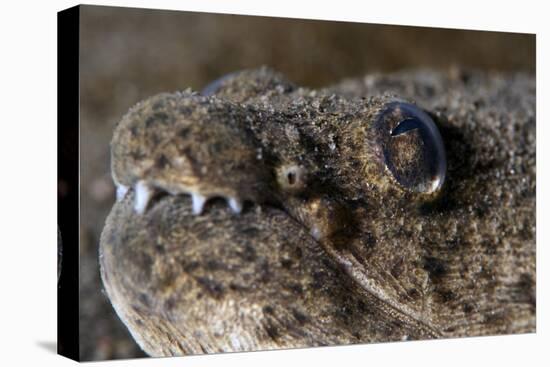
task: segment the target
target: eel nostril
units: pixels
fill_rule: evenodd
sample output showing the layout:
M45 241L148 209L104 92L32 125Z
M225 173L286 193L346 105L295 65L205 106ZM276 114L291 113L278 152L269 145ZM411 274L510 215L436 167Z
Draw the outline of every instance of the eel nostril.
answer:
M293 186L296 181L296 174L294 172L290 172L287 174L288 184Z
M294 164L289 164L285 165L282 165L278 167L276 172L278 185L282 190L293 193L298 193L305 189L307 185L307 174L306 170L303 166Z

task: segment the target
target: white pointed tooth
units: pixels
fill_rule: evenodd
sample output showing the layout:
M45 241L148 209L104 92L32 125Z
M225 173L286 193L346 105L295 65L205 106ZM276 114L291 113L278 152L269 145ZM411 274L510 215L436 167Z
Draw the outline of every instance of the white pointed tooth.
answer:
M241 213L242 209L242 202L239 200L235 198L228 198L228 203L231 209L234 213Z
M192 198L193 212L193 214L198 215L202 213L204 206L205 203L207 199L206 197L198 193L195 193L191 194Z
M310 233L314 239L318 241L319 240L321 239L322 235L321 229L317 226L313 226L313 227L310 232Z
M322 222L317 223L313 222L314 223L311 223L310 235L317 241L323 241L329 237L330 233L330 229L323 225Z
M119 184L116 188L116 199L117 201L121 201L125 196L128 191L128 187L124 185Z
M135 211L139 214L143 214L153 194L153 190L143 181L138 181L135 186L135 200L134 207Z

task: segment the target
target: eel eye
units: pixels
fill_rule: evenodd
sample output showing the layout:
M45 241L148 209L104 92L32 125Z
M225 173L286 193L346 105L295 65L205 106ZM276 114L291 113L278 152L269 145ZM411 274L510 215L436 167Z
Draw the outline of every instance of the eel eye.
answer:
M376 121L376 126L381 136L385 164L398 183L406 189L422 193L431 193L440 189L444 182L447 168L445 148L439 130L429 115L414 105L401 102L393 102L386 105Z

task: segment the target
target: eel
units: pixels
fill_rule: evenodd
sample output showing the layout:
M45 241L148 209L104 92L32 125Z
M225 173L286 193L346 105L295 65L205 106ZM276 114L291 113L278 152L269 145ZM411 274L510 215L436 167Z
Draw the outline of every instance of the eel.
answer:
M108 217L100 240L101 277L110 302L141 348L151 356L165 356L534 332L536 327L535 210L536 205L535 78L527 74L491 74L472 70L412 71L389 74L371 74L317 90L297 86L277 72L265 67L228 74L198 92L187 90L153 96L137 104L117 123L111 144L112 175L117 189L117 201Z

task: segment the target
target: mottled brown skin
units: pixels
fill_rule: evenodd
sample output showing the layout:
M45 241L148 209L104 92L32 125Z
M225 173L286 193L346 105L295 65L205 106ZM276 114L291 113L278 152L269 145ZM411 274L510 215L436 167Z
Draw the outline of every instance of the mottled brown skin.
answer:
M115 309L143 350L154 356L254 350L401 340L533 332L535 328L535 79L526 75L490 76L454 71L447 73L422 72L366 77L317 91L298 88L268 68L236 74L222 82L212 97L186 92L155 96L134 107L117 126L112 143L112 165L115 182L132 188L140 180L158 192L142 215L134 210L135 193L132 189L114 206L102 234L100 259L105 287ZM394 179L381 154L385 139L373 124L383 106L397 98L415 101L430 113L440 129L446 149L448 165L447 178L441 190L428 194L408 190ZM212 196L201 215L193 215L189 191ZM240 215L227 209L226 196L246 202ZM418 147L406 142L398 149L407 154Z

